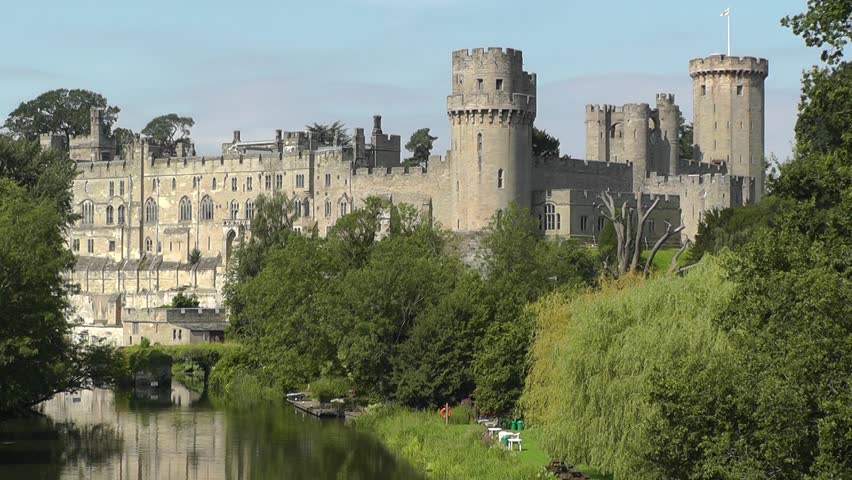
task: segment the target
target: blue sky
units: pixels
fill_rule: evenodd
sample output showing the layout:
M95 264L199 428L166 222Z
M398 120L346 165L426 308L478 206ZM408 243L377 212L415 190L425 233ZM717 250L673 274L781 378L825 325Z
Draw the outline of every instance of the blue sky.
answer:
M10 1L0 22L0 112L4 115L21 103L51 88L84 88L98 91L122 109L118 125L139 131L153 116L174 112L196 118L193 134L199 153L215 154L234 129L241 129L243 139L272 138L274 129L299 130L307 123L340 121L369 129L373 113L383 114L385 131L408 136L416 128L429 126L438 137L436 154L448 148L445 98L450 88L451 50L495 46L523 49L526 69L539 75L537 125L561 138L563 153L584 157L584 104L594 103L654 102L656 92L674 92L688 120L692 117L688 60L725 49L725 19L718 14L729 5L733 11L733 54L766 57L770 62L770 76L766 82L767 150L782 159L790 155L801 71L818 61L818 53L778 24L781 16L806 10L806 0L667 0L663 1L475 0L328 0L324 1L258 0L229 1L149 0L142 2L75 0Z

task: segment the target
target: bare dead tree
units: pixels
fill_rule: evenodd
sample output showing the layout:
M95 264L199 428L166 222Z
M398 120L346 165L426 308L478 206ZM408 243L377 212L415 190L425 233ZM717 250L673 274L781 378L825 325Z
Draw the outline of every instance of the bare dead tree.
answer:
M691 240L687 239L673 257L670 267L667 273L671 274L679 271L678 261L680 257L689 247L692 243Z
M620 212L616 209L613 197L607 192L603 192L599 197L603 204L598 206L601 213L613 226L616 236L616 247L615 272L617 276L624 274L626 265L625 256L625 226L622 217L626 208L626 201Z
M635 242L632 261L630 267L630 271L636 271L638 267L642 248L641 243L643 236L645 222L651 213L657 206L660 200L657 196L647 210L644 210L642 198L642 193L638 192L636 195L636 209L638 222L637 223L637 233L635 236Z
M646 207L643 203L643 197L641 192L636 193L636 208L630 207L628 201L624 202L620 210L615 208L615 201L609 192L604 192L598 197L602 203L597 206L602 215L611 222L616 234L616 275L620 276L632 272L638 271L641 257L644 226L651 214L657 207L660 201L659 197L655 197L650 205ZM644 266L643 274L648 275L656 253L671 237L679 233L686 227L682 225L673 229L670 223L666 222L666 230L659 240L654 245ZM676 255L678 258L688 246L686 243ZM636 215L634 221L634 211Z
M665 222L666 226L666 231L655 244L649 255L645 265L643 273L647 276L649 272L655 256L660 247L674 235L679 233L686 227L682 225L673 229L669 222Z

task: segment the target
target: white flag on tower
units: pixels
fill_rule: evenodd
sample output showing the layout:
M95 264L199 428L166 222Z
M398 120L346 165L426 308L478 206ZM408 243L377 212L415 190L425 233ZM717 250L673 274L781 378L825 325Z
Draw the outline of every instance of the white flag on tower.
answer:
M721 16L730 16L730 8L726 8L720 15Z

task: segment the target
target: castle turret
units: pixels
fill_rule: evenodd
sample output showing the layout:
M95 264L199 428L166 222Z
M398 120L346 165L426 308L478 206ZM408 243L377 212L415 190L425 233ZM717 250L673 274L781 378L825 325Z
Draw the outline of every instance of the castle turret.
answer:
M669 175L676 175L679 158L678 155L679 136L678 125L680 117L680 112L678 107L675 103L675 98L673 94L665 93L661 93L657 95L656 104L659 123L660 137L661 142L658 150L659 154L657 158L659 162L655 170L658 172L668 172Z
M727 163L729 173L739 176L754 177L756 184L756 201L762 196L764 185L764 81L769 72L767 60L753 57L729 57L725 55L712 55L705 58L691 60L689 66L690 74L693 79L695 159L706 162Z
M638 189L642 184L649 169L649 124L651 113L649 105L645 103L638 104L627 104L623 106L624 119L623 128L623 150L625 159L633 163L633 181L634 189Z
M479 230L485 227L496 210L507 208L512 201L527 207L531 203L532 129L536 113L536 77L523 70L522 52L511 49L491 48L481 49L461 50L453 53L452 93L447 99L447 109L451 125L453 170L455 183L452 190L455 195L456 212L455 227L460 230Z

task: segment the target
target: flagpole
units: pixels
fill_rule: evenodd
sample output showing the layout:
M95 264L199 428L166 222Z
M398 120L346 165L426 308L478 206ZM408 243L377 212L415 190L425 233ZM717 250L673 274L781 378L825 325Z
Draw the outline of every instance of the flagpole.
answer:
M730 9L728 9L727 22L727 55L731 57L731 14Z

